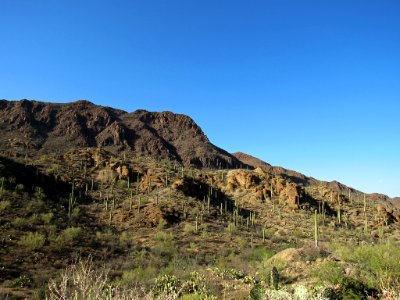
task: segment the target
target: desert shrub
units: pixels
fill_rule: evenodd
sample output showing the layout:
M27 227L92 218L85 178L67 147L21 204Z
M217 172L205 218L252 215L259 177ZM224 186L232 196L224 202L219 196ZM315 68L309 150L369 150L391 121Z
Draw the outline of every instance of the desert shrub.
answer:
M20 239L19 244L20 245L29 249L30 250L35 250L40 248L44 245L45 241L45 237L43 234L37 233L29 232Z
M57 236L58 238L57 230L58 232L58 228L57 225L53 225L48 224L50 225L46 225L44 229L45 229L49 240L52 241L56 240Z
M116 185L121 188L128 188L128 184L127 180L119 179L121 180L118 180Z
M46 300L82 299L89 300L96 300L100 299L105 300L116 300L141 299L148 300L153 299L152 294L140 295L136 290L117 287L112 285L109 279L107 270L99 270L95 268L91 260L82 260L69 266L61 275L57 280L51 279L49 282L48 289L46 295Z
M79 239L80 235L81 237L82 229L79 227L70 227L65 229L60 233L60 234L57 239L57 243L61 245L71 244L75 241Z
M123 287L135 287L140 285L141 286L148 286L152 285L155 277L158 272L158 270L154 268L148 268L144 269L141 267L140 267L130 270L124 271L122 276L118 282L118 284L122 286Z
M23 184L17 184L15 187L15 191L20 192L24 191L25 187Z
M42 188L40 187L36 187L35 189L34 196L36 200L44 200L46 196Z
M131 243L132 241L130 236L127 231L123 231L119 236L119 243L121 247L128 247Z
M171 259L176 255L177 251L175 244L173 240L173 234L162 231L158 231L160 232L157 232L154 238L156 243L154 247L153 248L153 253L167 259Z
M157 229L160 230L165 229L168 224L168 223L164 218L160 218L159 221L158 226L157 224Z
M11 285L14 287L22 288L29 287L32 285L32 281L29 277L25 275L22 275L16 278L11 281Z
M310 271L310 275L319 279L320 282L325 284L326 283L332 284L334 285L343 283L345 279L345 275L344 272L338 262L332 261L327 261L316 266Z
M118 244L117 243L117 237L112 231L108 230L103 232L97 231L96 233L96 237L97 241L103 244L114 245Z
M43 209L45 207L45 203L42 199L38 199L34 198L28 203L27 208L26 206L27 211L35 211Z
M36 225L40 222L40 218L38 214L34 213L29 217L28 222L31 225Z
M185 233L191 234L196 233L196 227L194 225L187 223L186 225L185 223L184 229L183 229Z
M259 263L257 262L262 262L269 259L270 258L275 254L275 252L264 247L256 247L250 250L249 258L248 256L249 261Z
M79 218L80 212L81 212L79 207L74 207L71 214L71 217L76 220L77 219Z
M229 222L229 224L227 226L226 231L231 234L234 234L235 233L237 229L234 223L233 222Z
M47 213L42 213L40 216L40 217L44 224L50 224L50 223L52 220L54 216L55 215L51 212Z
M16 217L12 222L13 225L18 228L22 228L27 227L28 223L28 220L24 218L20 217Z
M337 251L342 259L356 264L358 267L359 277L362 283L366 285L368 288L381 290L390 288L391 287L397 287L398 283L398 278L400 278L400 252L398 249L398 244L392 241L388 241L383 243L374 245L361 245L354 248L342 246L337 249Z
M107 168L100 171L97 177L97 181L99 181L106 184L113 184L116 180L118 176L117 172L111 169L112 168Z
M251 300L263 300L264 298L265 292L265 288L258 284L257 284L251 289L250 294L250 296Z
M0 213L5 211L11 206L11 202L8 200L3 200L1 201L0 202Z
M344 299L364 299L365 295L363 294L365 289L364 285L360 282L352 277L346 276L344 272L339 263L333 261L329 261L321 264L315 267L310 271L311 275L318 278L322 284L330 284L335 286L339 286L341 291L341 297Z

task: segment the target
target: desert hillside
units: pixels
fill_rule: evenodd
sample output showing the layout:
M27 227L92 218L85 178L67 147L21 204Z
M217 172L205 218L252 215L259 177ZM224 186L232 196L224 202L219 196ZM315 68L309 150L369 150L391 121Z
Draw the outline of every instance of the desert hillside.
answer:
M367 195L337 182L326 183L280 167L274 167L244 153L230 154L211 144L205 134L189 117L168 112L152 113L142 110L130 113L81 101L67 104L54 104L25 101L0 101L1 132L0 183L0 299L87 299L89 293L96 293L96 299L395 299L400 273L399 239L400 235L400 210L385 197L377 194Z

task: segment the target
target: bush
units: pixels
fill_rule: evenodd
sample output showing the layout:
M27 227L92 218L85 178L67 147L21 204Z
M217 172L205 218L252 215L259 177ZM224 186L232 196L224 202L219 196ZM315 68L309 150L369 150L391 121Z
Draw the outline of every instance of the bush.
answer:
M156 242L153 251L155 254L166 258L169 260L173 258L177 252L177 250L173 240L173 235L174 234L161 231L157 232L154 238Z
M24 275L22 275L18 277L11 281L11 285L14 287L24 288L29 287L32 285L32 280L28 277Z
M4 200L0 201L0 212L2 212L6 210L11 206L11 202L8 200Z
M131 270L125 271L124 272L121 279L118 282L121 286L126 287L133 287L141 285L149 286L151 281L151 285L152 284L156 273L160 270L149 268L144 269L140 267Z
M23 228L27 226L28 224L28 220L21 217L16 217L12 222L13 225L18 228Z
M36 187L35 190L34 195L35 199L40 201L41 200L43 201L44 200L46 196L42 188L40 187Z
M316 267L311 271L311 275L316 277L324 284L329 284L335 286L339 286L341 291L341 299L365 299L364 291L366 290L363 284L357 280L351 277L345 275L342 269L338 263L329 261L322 264Z
M79 238L82 232L82 229L79 227L70 227L65 229L64 229L57 238L56 241L60 246L64 245L71 244Z
M359 278L361 282L371 289L377 289L381 290L399 286L398 285L398 278L400 278L400 252L396 243L392 241L386 241L388 242L374 245L361 245L354 248L348 247L339 247L337 251L343 260L357 264L359 273Z
M43 234L30 232L24 236L20 239L19 244L20 245L29 249L30 250L35 250L40 248L44 245L45 241L45 237Z
M151 295L140 296L135 290L119 288L112 285L108 277L108 271L95 270L94 266L91 260L82 260L68 267L62 274L58 280L50 280L46 296L47 300L81 299L90 300L96 300L100 299L105 300L118 300L153 299Z
M25 187L23 184L18 184L15 186L15 190L18 192L20 192L24 191Z
M310 274L314 277L319 278L320 282L324 284L328 283L333 285L342 284L345 280L345 275L342 269L338 263L333 261L328 261L318 265L311 270Z
M184 228L184 232L190 234L196 233L196 227L194 225L187 223L189 224L185 224Z
M252 250L250 254L249 260L255 262L262 262L267 260L272 257L275 253L275 252L264 247L257 247L253 249Z
M50 224L50 223L53 218L54 214L51 212L47 213L44 213L40 215L40 217L44 224Z
M232 235L235 234L237 229L234 223L233 222L229 222L227 227L226 230L226 231Z

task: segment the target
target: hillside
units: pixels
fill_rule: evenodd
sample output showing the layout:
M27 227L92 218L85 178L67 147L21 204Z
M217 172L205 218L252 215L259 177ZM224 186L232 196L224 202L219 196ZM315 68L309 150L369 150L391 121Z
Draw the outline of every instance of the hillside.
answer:
M235 157L244 164L248 165L255 168L260 168L266 172L275 175L281 176L299 184L305 187L319 187L323 186L327 188L331 189L342 194L357 193L362 193L361 191L357 190L337 181L330 181L332 182L323 181L310 177L304 175L298 172L291 170L286 169L282 167L273 166L259 159L247 154L241 152L231 153ZM389 201L391 199L386 195L375 193L365 195L367 198L373 201L377 201L381 200L385 201Z
M60 153L79 147L101 147L116 154L159 157L157 158L175 160L184 165L201 168L237 168L242 164L234 157L211 143L198 125L188 116L166 112L156 113L140 110L130 113L108 107L102 107L86 101L78 101L65 104L47 103L27 100L15 101L0 100L0 150L5 151L13 150L12 155L29 156L48 153Z
M235 157L212 145L199 127L188 117L167 112L151 113L141 110L131 114L81 101L69 104L49 104L29 101L13 102L2 101L1 117L2 149L0 160L0 299L73 299L74 293L96 289L101 295L95 299L208 299L397 299L400 274L400 211L383 197L365 195L336 183L324 184L298 173L269 165L248 155L235 153ZM220 165L224 158L229 168ZM80 278L76 284L71 278Z

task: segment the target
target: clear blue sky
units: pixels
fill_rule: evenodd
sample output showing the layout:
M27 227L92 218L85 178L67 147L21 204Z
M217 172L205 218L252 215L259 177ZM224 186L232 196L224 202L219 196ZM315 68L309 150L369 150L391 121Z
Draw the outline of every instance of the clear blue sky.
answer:
M323 180L338 180L361 190L400 196L400 2L396 0L339 0L325 1L271 0L257 1L177 0L108 1L0 0L0 99L34 99L53 102L67 102L79 99L87 99L95 103L131 111L141 108L153 111L169 110L190 115L201 126L213 143L229 151L243 151L276 165L280 165Z

